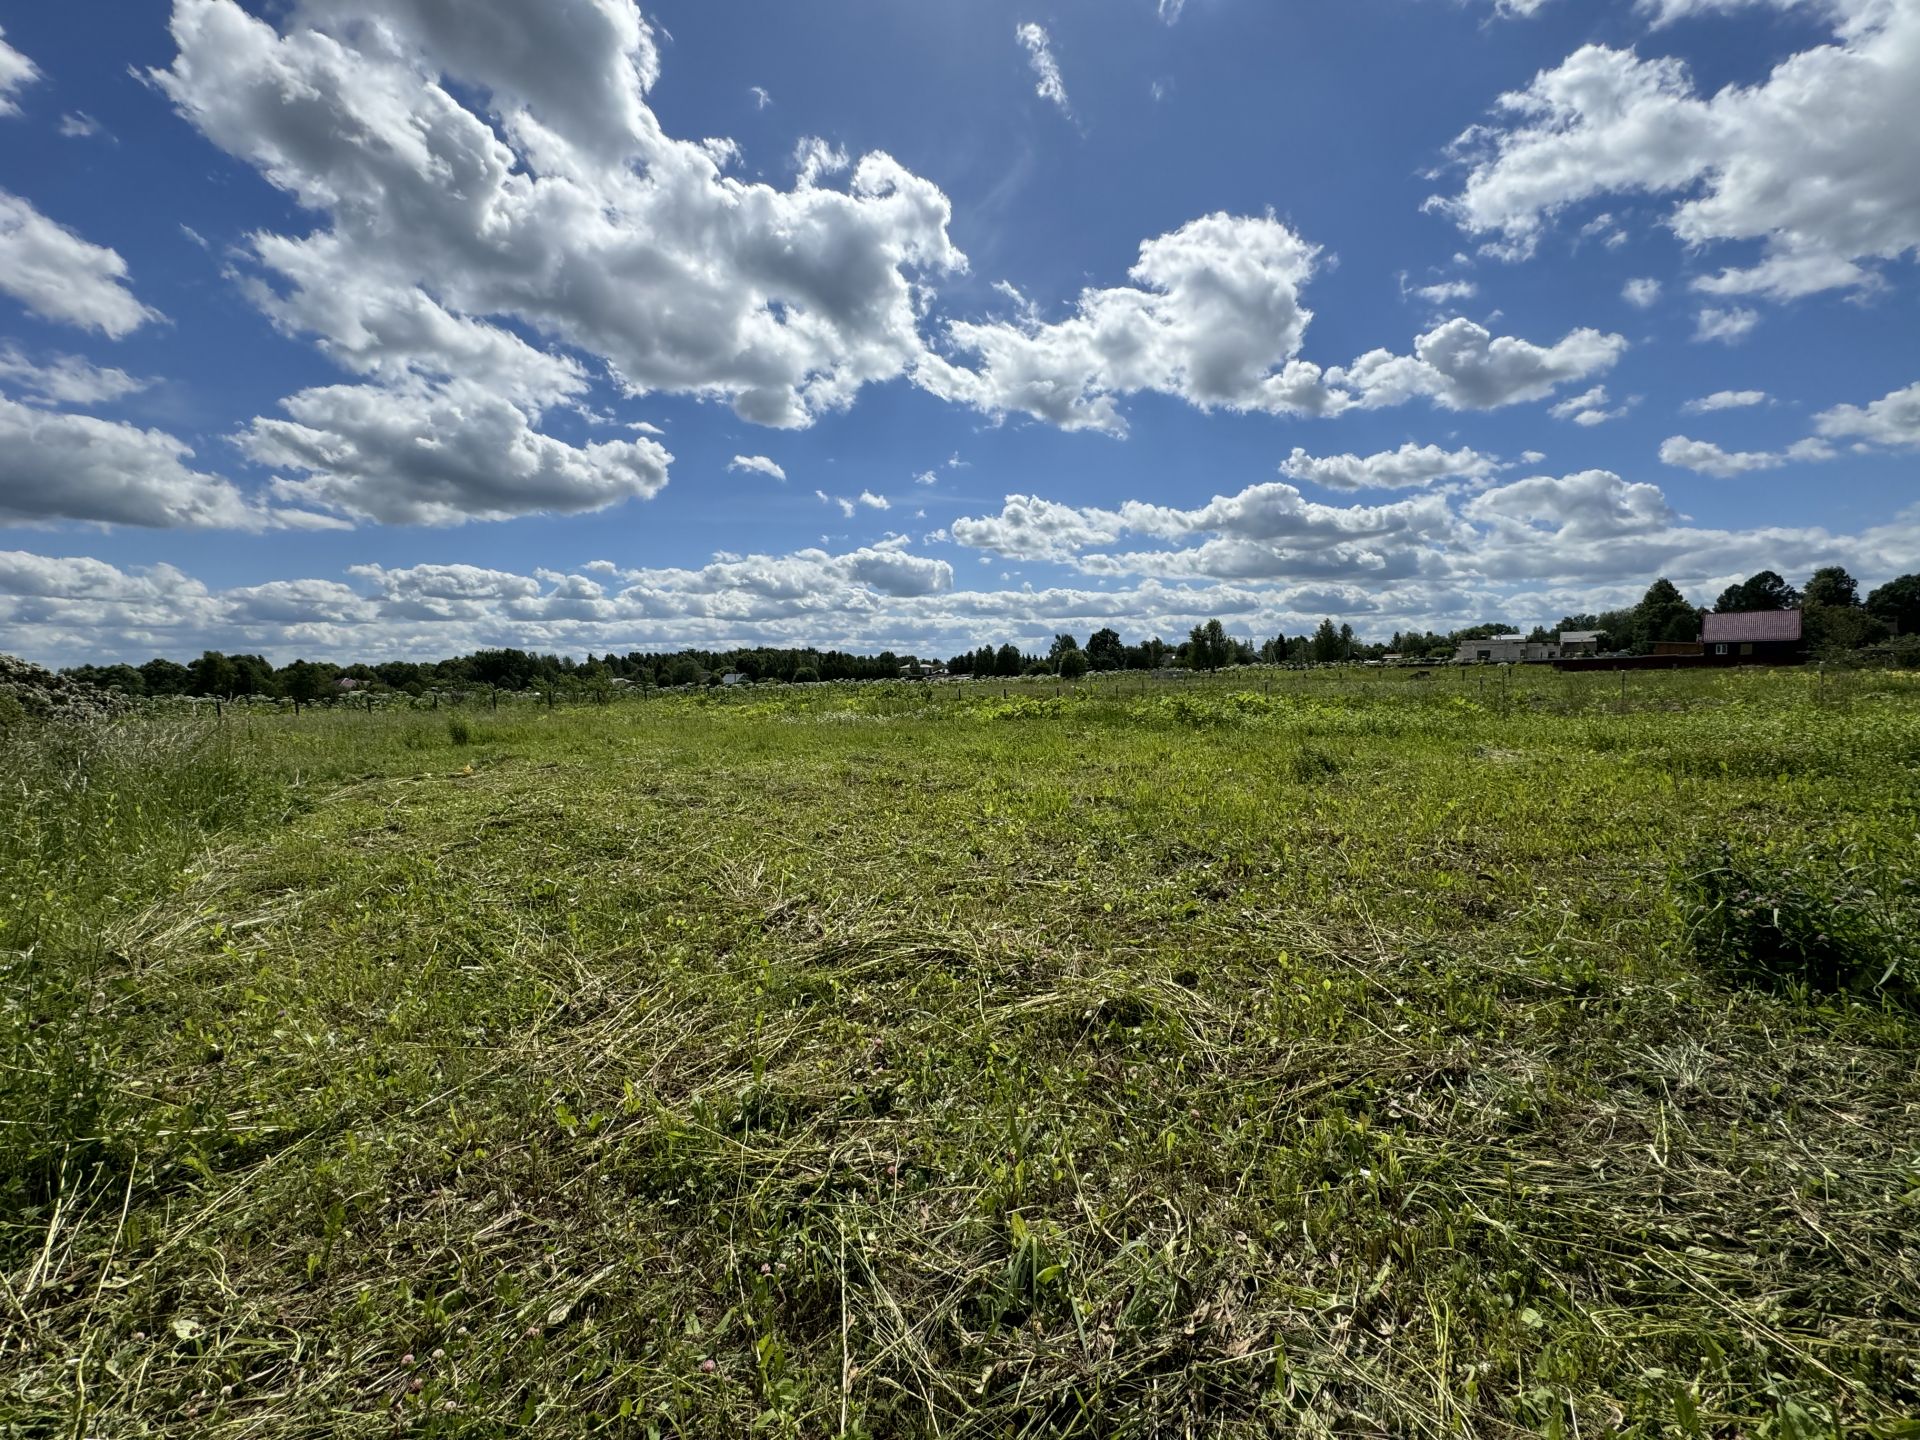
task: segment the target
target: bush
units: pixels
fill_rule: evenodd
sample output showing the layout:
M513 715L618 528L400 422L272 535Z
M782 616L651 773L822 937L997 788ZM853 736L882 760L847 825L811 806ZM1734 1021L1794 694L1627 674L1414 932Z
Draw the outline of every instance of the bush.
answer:
M472 728L464 716L456 714L448 718L447 727L450 742L456 746L466 746L472 741Z
M1912 877L1900 880L1848 859L1824 862L1806 851L1784 858L1722 845L1696 856L1676 879L1688 948L1701 964L1735 982L1781 993L1805 991L1884 997L1913 1008L1920 999L1911 953L1917 884Z

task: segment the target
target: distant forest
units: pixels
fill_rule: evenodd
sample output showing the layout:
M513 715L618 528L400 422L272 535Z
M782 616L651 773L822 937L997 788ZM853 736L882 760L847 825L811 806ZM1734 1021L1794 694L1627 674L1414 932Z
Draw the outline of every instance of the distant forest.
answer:
M674 687L716 682L724 674L788 682L891 679L938 669L957 676L997 677L1174 668L1212 670L1239 664L1309 665L1383 659L1442 660L1467 641L1521 633L1512 625L1493 621L1448 632L1396 632L1386 641L1361 640L1351 626L1328 617L1311 634L1274 636L1257 645L1231 635L1217 618L1197 626L1177 645L1156 637L1129 644L1111 627L1096 631L1083 643L1073 634L1057 634L1044 653L1028 652L1011 643L984 646L943 659L885 651L870 656L809 648L744 647L720 651L589 653L583 658L510 648L486 649L433 662L331 663L298 659L277 668L260 655L209 651L186 663L160 656L142 665L74 666L63 673L136 696L279 697L307 702L347 690L384 688L418 695L434 689L576 690L615 686ZM1769 569L1721 593L1714 611L1803 609L1810 646L1817 652L1846 651L1920 633L1920 573L1901 576L1861 598L1856 580L1840 567L1824 567L1798 589ZM1565 616L1555 631L1539 626L1525 638L1546 642L1565 630L1601 632L1610 651L1645 654L1656 642L1697 639L1704 612L1662 577L1631 608Z

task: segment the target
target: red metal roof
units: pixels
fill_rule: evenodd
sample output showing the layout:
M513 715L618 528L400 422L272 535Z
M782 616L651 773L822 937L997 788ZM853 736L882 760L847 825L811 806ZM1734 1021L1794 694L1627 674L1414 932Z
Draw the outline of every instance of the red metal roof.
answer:
M1701 640L1707 643L1799 642L1803 636L1803 618L1801 612L1797 610L1714 613L1705 615Z

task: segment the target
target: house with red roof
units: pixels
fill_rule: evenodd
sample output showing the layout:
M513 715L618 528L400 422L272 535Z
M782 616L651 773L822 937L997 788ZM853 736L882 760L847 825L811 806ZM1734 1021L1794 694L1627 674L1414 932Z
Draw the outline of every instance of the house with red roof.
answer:
M1804 664L1807 654L1802 612L1797 609L1710 613L1703 618L1701 641L1707 664Z

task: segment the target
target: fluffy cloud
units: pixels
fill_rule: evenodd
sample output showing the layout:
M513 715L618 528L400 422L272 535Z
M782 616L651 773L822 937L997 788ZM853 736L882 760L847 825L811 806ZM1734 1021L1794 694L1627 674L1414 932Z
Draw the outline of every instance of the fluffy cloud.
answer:
M955 349L979 357L978 369L963 368L935 356L924 361L916 378L933 393L994 415L1022 412L1066 428L1125 433L1117 399L1146 390L1174 395L1204 409L1271 410L1311 409L1325 402L1319 369L1293 362L1311 315L1299 304L1299 289L1311 273L1317 249L1278 221L1214 214L1143 244L1130 276L1138 286L1085 290L1069 319L1049 324L1030 317L1018 323L953 323L947 333Z
M1697 313L1694 339L1701 342L1716 341L1731 345L1745 338L1758 324L1759 314L1751 308L1737 307L1727 309L1707 307Z
M160 316L135 298L126 285L128 267L116 251L93 244L48 218L27 201L0 189L0 289L43 318L119 338Z
M1762 567L1803 575L1819 564L1843 563L1870 584L1909 568L1920 543L1920 508L1852 536L1813 529L1702 530L1680 522L1656 489L1600 471L1527 479L1450 502L1438 492L1382 507L1315 507L1286 486L1259 486L1190 511L1128 502L1109 512L1080 512L1094 546L1131 532L1173 547L1079 556L1087 584L992 590L955 589L952 566L897 539L841 554L809 549L783 555L720 555L702 568L631 570L600 560L573 574L541 570L530 576L466 565L363 566L338 579L290 579L216 592L167 565L127 571L97 560L0 552L0 620L16 649L57 663L220 649L347 659L437 656L488 644L565 651L631 649L639 636L651 647L805 644L946 654L986 642L1044 643L1054 633L1112 624L1128 635L1176 636L1212 615L1242 634L1300 633L1326 615L1349 618L1369 637L1411 627L1451 628L1497 614L1527 623L1632 600L1654 574L1666 574L1699 599Z
M1436 445L1418 445L1408 442L1398 449L1362 457L1351 453L1316 457L1297 446L1280 468L1286 476L1338 490L1397 489L1425 486L1443 479L1485 480L1501 467L1498 459L1466 447L1449 453Z
M1580 426L1591 427L1624 417L1638 400L1634 397L1610 409L1610 397L1606 386L1596 386L1581 394L1571 397L1551 407L1549 413L1556 418L1567 419Z
M10 387L36 400L59 405L92 405L117 399L148 387L152 382L112 367L99 367L80 357L62 354L42 363L32 362L15 344L0 344L0 387Z
M1064 506L1032 496L1008 496L999 515L957 519L948 529L955 543L992 550L1010 559L1060 561L1092 575L1301 581L1339 578L1376 583L1412 575L1458 527L1444 497L1436 494L1379 506L1331 506L1309 501L1292 484L1260 484L1189 510L1129 500L1116 510ZM1101 552L1127 534L1174 544L1176 548Z
M827 189L809 172L789 191L730 178L731 144L668 138L644 100L659 65L650 33L630 0L567 0L532 8L495 0L453 6L442 0L324 0L292 9L278 29L229 0L175 0L171 28L179 55L152 78L210 141L254 166L322 222L305 236L259 235L250 243L278 320L315 335L350 364L373 366L382 324L414 326L419 354L399 363L427 374L473 378L448 343L515 348L475 317L509 317L528 330L603 358L631 392L667 391L723 399L755 423L794 427L850 402L862 385L900 375L919 352L913 275L965 268L946 231L950 206L939 189L878 152L857 162L845 190ZM468 92L484 93L499 127L461 101Z
M948 530L956 544L990 551L1015 560L1069 560L1081 551L1116 540L1123 529L1119 516L1114 512L1072 507L1032 496L1014 495L1005 498L1000 515L983 517L963 517L952 522Z
M1486 409L1545 397L1561 384L1589 377L1612 366L1626 346L1623 338L1582 328L1550 346L1499 336L1466 319L1453 319L1416 339L1412 356L1375 349L1344 367L1325 369L1297 358L1311 315L1300 299L1320 251L1273 217L1253 218L1215 213L1143 244L1128 287L1083 290L1070 317L1050 324L1030 313L1013 322L955 322L947 330L953 349L979 358L971 368L932 354L922 362L915 379L935 394L998 416L1019 412L1070 429L1126 433L1119 400L1142 391L1171 395L1205 410L1324 415L1427 398L1447 409Z
M786 481L787 475L783 468L768 457L757 455L735 455L727 467L730 472L749 472L758 473L782 482Z
M1433 305L1443 305L1474 297L1478 292L1478 284L1469 280L1452 280L1413 288L1409 293Z
M1036 78L1036 94L1052 103L1066 115L1072 112L1060 69L1052 52L1050 37L1043 27L1034 23L1023 23L1016 28L1016 39L1027 52Z
M1456 318L1416 339L1413 356L1396 356L1384 350L1372 351L1345 368L1327 372L1330 385L1354 389L1361 406L1371 408L1422 396L1449 410L1482 410L1542 399L1563 384L1586 379L1611 368L1627 347L1623 337L1583 328L1572 332L1550 347L1511 337L1494 337L1482 325Z
M260 529L277 522L224 478L190 468L193 449L167 433L80 415L52 413L0 397L0 522L31 523L65 520L160 528L197 527Z
M1468 518L1502 527L1544 528L1563 540L1575 541L1652 532L1670 524L1676 517L1658 487L1643 483L1628 483L1615 473L1597 469L1562 477L1533 477L1482 492L1468 502L1463 511Z
M1776 469L1796 461L1822 461L1832 459L1835 453L1831 446L1819 438L1808 438L1794 443L1781 452L1729 452L1713 443L1676 435L1664 441L1660 449L1660 459L1666 464L1719 478L1728 478L1754 471Z
M1641 277L1628 280L1623 287L1622 296L1629 303L1640 309L1650 309L1658 300L1662 291L1662 284L1658 279L1650 277Z
M1766 403L1769 398L1767 392L1759 390L1722 390L1686 403L1682 408L1685 413L1696 414L1756 406Z
M1824 0L1799 7L1831 18L1835 41L1792 55L1759 82L1701 96L1683 62L1590 43L1499 101L1499 119L1464 133L1454 147L1468 171L1458 195L1434 200L1470 233L1498 237L1494 248L1508 255L1528 254L1559 211L1603 195L1647 193L1681 197L1666 220L1681 240L1695 247L1730 241L1763 241L1759 263L1705 277L1695 287L1718 295L1757 294L1781 298L1873 283L1872 260L1891 261L1920 247L1920 183L1907 138L1920 131L1920 8L1905 0ZM1659 19L1733 6L1730 0L1654 0Z
M5 42L4 29L0 29L0 117L18 115L19 109L15 96L39 77L39 71L30 59Z
M534 430L525 410L474 381L455 380L439 384L328 386L301 391L283 403L291 419L258 418L238 438L246 453L259 464L299 475L275 481L275 491L283 498L389 524L456 524L468 520L495 520L539 512L572 513L601 509L629 498L650 498L666 484L671 455L653 439L572 445Z
M1869 444L1893 447L1920 447L1920 381L1869 403L1865 408L1845 404L1816 416L1816 428L1821 435L1830 438L1853 438Z

